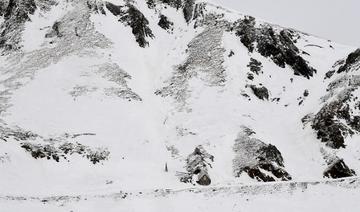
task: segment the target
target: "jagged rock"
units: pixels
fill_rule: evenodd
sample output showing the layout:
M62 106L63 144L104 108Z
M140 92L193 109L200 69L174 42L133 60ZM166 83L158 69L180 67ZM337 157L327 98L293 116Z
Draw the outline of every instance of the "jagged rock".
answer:
M247 77L249 80L253 80L254 79L254 75L251 73L247 73Z
M186 162L186 169L187 173L183 174L181 178L180 179L181 182L186 182L184 183L192 182L193 177L197 175L197 179L196 181L199 185L203 185L206 186L211 184L211 180L209 175L208 172L208 166L211 167L211 163L206 160L209 159L212 163L214 160L214 156L210 155L202 146L199 146L195 148L194 152L187 157Z
M248 174L248 176L259 181L266 182L279 180L284 181L290 180L292 179L290 175L284 168L284 161L282 156L279 150L274 146L270 144L268 145L258 139L252 137L256 133L249 128L243 127L236 140L235 139L234 151L236 156L233 162L233 167L235 176L238 177L244 172ZM267 174L271 172L271 175Z
M105 5L108 10L115 16L119 16L123 14L124 13L121 9L123 8L123 6L119 6L109 2L106 2Z
M315 117L313 121L312 127L317 133L317 137L328 146L335 149L345 147L344 141L344 137L349 134L353 134L353 131L349 129L341 122L336 118L347 117L351 114L348 114L348 110L343 110L343 106L341 102L336 101L324 106Z
M154 9L156 6L155 0L147 0L146 2L149 9Z
M106 15L106 13L104 9L104 5L103 2L100 2L100 3L96 0L89 0L85 3L87 3L88 8L96 13L100 13L104 15Z
M21 143L21 147L31 154L32 158L39 159L45 158L49 160L52 159L59 163L61 158L66 159L66 155L78 154L84 156L94 164L96 164L100 162L108 159L110 152L105 149L101 149L93 150L89 147L83 145L79 143L64 143L59 146L56 146L52 144L45 144L45 145L29 143L29 142Z
M3 49L5 51L17 50L20 49L19 44L21 40L21 34L24 29L24 24L26 21L30 21L30 15L34 14L37 8L34 0L9 0L7 5L3 4L2 13L5 21L0 25L0 49Z
M350 70L348 69L351 69L352 65L360 61L360 49L357 49L357 50L348 55L347 60L346 58L345 64L340 67L337 72L338 73L346 72Z
M60 28L61 22L57 21L53 24L52 29L52 31L51 32L46 34L45 37L47 38L51 38L55 36L60 37L62 37L63 36L61 32L60 33Z
M306 89L303 94L304 97L308 97L309 95L309 91Z
M263 86L258 87L254 85L250 85L251 90L252 90L256 97L257 96L259 99L264 100L268 100L269 98L269 92L267 88Z
M231 57L235 55L234 51L231 50L228 56L229 57Z
M312 127L317 133L317 137L328 146L335 149L345 148L345 138L356 133L360 133L360 123L359 108L349 106L352 105L356 105L357 97L352 93L357 90L360 83L359 77L355 75L345 75L340 77L329 83L327 90L329 94L323 98L324 101L329 100L315 116L312 122ZM359 58L360 50L356 50L347 57L346 61L341 62L341 61L336 62L333 67L339 67L336 73L339 73L352 71L356 71L360 69L360 62Z
M164 4L166 4L177 9L181 8L183 3L182 0L160 0L158 1ZM150 0L151 3L152 0Z
M273 145L269 144L269 145L261 147L260 148L257 152L259 154L258 158L260 162L266 161L269 160L274 162L280 166L284 166L283 161L283 159L279 150Z
M58 162L59 162L59 158L57 150L54 147L50 145L43 145L45 146L30 144L32 143L24 143L20 146L23 148L28 152L30 152L31 156L36 159L41 158L47 158L48 160L52 158L53 159Z
M250 58L250 61L248 65L246 66L249 67L251 72L255 73L256 75L260 75L258 74L263 72L261 71L262 67L262 63L259 61L253 58Z
M108 10L115 16L119 16L119 21L131 27L132 28L132 32L135 37L136 41L139 45L139 46L144 48L145 47L149 44L147 40L145 39L148 37L150 38L154 38L152 31L149 27L149 22L146 18L133 4L127 3L125 4L127 5L121 6L115 5L109 2L106 2L105 5Z
M193 17L193 15L195 4L195 0L184 0L183 12L184 16L185 19L188 24L192 19Z
M199 185L206 186L210 185L211 184L211 180L207 172L203 171L201 171L198 175L198 180L196 181Z
M348 167L342 159L339 159L329 166L324 172L324 177L331 178L335 179L340 178L355 176L356 175L354 171Z
M27 21L31 20L30 19L29 15L35 14L34 13L35 11L37 7L36 8L35 0L9 0L8 3L7 7L5 10L4 14L4 18L7 19L14 18L14 19L17 23L21 23Z
M235 30L235 34L240 37L240 41L247 47L250 52L253 52L255 48L255 44L258 51L262 56L266 57L270 57L274 63L283 68L287 65L293 68L295 75L301 75L305 77L310 78L316 71L314 68L310 67L304 59L300 55L300 51L295 45L296 40L294 40L294 32L290 30L281 30L279 33L274 31L272 27L268 25L261 25L260 27L256 27L256 23L254 18L250 16L246 16L246 17L235 22L231 30Z
M359 124L360 116L356 114L358 114L358 109L355 107L350 107L356 100L353 96L353 92L356 90L359 83L357 78L353 77L349 78L345 76L334 81L329 84L328 89L329 94L327 98L333 97L330 102L326 103L322 108L315 116L312 124L312 128L317 132L317 137L328 146L337 149L341 148L345 148L345 143L344 145L345 138L354 134L360 132L360 122ZM337 89L339 91L335 93Z
M235 34L240 37L240 41L242 42L245 47L247 47L250 52L253 52L254 48L254 44L253 44L256 40L255 18L251 16L244 16L246 17L242 20L239 20L233 24L235 25L233 29L231 30L236 30Z
M160 17L160 21L159 19L158 25L165 30L170 31L174 30L173 29L173 27L174 23L169 20L166 16L161 14Z

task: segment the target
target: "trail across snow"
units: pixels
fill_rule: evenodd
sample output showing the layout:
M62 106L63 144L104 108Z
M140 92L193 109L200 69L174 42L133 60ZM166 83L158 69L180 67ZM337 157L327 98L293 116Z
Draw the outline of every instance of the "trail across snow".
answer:
M100 192L89 195L84 194L72 195L38 196L0 196L0 212L23 211L25 207L27 211L51 211L55 212L60 211L69 211L88 212L101 210L108 211L128 211L141 212L146 211L169 212L177 212L190 211L194 212L217 211L251 211L255 212L260 211L292 211L296 212L307 211L325 211L329 212L348 211L355 211L360 205L358 199L360 182L359 178L344 179L318 182L291 182L215 187L181 189L181 190L164 189L148 190L144 191L136 190L130 192L122 191L109 194Z

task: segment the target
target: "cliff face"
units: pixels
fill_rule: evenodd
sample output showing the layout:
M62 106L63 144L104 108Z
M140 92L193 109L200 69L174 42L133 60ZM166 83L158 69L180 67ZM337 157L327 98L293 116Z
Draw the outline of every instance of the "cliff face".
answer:
M112 181L113 188L126 185L130 188L182 187L189 183L196 185L216 185L276 181L300 181L355 176L360 170L360 145L356 143L360 132L359 74L360 62L359 50L315 37L301 32L267 23L250 16L243 16L204 1L186 0L109 1L95 0L46 1L42 0L9 0L0 2L0 160L0 164L9 164L1 167L0 186L10 193L28 179L39 179L29 186L29 191L46 189L50 186L63 184L85 176L89 179L73 185L78 192L89 187L102 188L102 182ZM16 168L12 167L13 162L21 165ZM27 168L35 171L23 173ZM54 186L57 193L62 188ZM166 172L162 171L166 163ZM51 176L45 181L44 176Z

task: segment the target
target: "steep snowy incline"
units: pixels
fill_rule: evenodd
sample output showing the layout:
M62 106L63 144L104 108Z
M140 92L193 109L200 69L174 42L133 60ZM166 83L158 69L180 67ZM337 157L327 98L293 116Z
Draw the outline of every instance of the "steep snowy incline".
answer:
M276 181L316 181L329 178L351 177L360 172L360 145L355 142L359 139L360 121L358 90L359 50L297 31L271 24L221 8L206 1L183 0L117 0L72 0L66 1L50 0L2 0L0 6L0 155L0 186L2 195L67 195L83 193L114 192L123 189L185 188L191 186L221 186Z

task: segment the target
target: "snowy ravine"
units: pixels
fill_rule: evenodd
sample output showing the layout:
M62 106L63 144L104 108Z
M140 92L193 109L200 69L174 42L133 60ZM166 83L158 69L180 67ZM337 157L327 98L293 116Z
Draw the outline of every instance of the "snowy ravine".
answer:
M349 211L360 206L358 202L360 182L357 176L360 172L360 73L360 49L342 45L292 29L282 27L214 5L207 0L0 0L0 212L17 211L186 211Z

